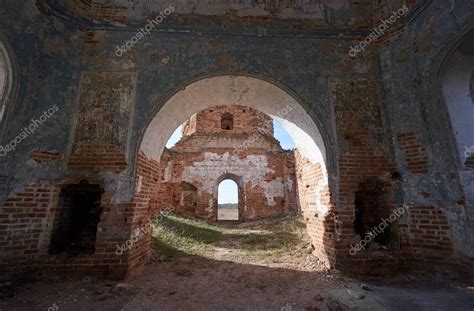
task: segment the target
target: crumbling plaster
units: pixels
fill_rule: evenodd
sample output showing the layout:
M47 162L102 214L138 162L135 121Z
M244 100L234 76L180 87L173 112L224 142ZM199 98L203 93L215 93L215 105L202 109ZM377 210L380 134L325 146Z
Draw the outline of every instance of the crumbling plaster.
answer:
M463 184L466 180L459 171L459 156L453 151L458 149L453 128L457 126L450 119L444 96L442 81L446 62L463 36L473 28L474 7L471 1L461 1L449 2L441 0L435 0L413 20L407 24L403 37L393 39L388 47L380 51L381 74L385 99L384 112L389 120L386 124L392 137L400 133L412 132L418 134L427 151L429 160L429 173L424 176L416 176L407 170L402 152L395 142L392 147L398 170L404 177L402 183L402 199L407 205L430 204L441 207L447 215L456 250L465 255L474 256L474 227L467 212L471 207L466 204L473 204L466 200ZM405 59L399 56L408 55ZM428 193L429 197L423 196Z
M283 179L279 178L269 181L265 181L265 174L272 173L276 173L269 167L266 155L248 155L243 159L238 156L233 155L228 152L221 155L211 152L205 152L203 161L198 162L194 162L193 166L185 166L182 176L182 180L191 183L197 180L203 181L197 191L202 191L211 194L215 193L216 184L220 176L225 173L230 173L237 176L240 176L245 184L249 183L252 188L259 186L263 188L263 192L269 205L275 206L274 197L285 197L285 189ZM209 207L214 207L213 204Z
M133 174L141 137L156 114L178 90L211 75L250 75L273 81L298 97L311 121L319 131L324 142L327 164L331 179L337 180L338 150L343 149L345 142L337 140L329 94L329 80L335 77L347 81L358 79L380 80L380 102L386 138L393 141L389 146L398 171L403 177L401 202L411 205L430 204L440 207L447 214L456 251L472 256L474 235L461 202L463 193L456 160L453 154L451 123L446 116L440 79L437 73L459 35L472 27L473 13L471 1L454 1L434 0L407 23L405 33L399 38L392 38L388 46L348 61L349 47L362 37L356 31L350 36L339 36L315 29L311 37L249 35L244 31L234 31L233 36L226 36L224 32L187 33L179 31L154 32L121 59L114 56L115 46L129 40L136 30L129 28L101 28L66 17L46 16L35 9L35 0L21 1L6 0L0 4L0 25L15 53L18 64L18 96L8 103L6 114L10 116L2 125L2 144L14 137L29 121L54 104L60 107L60 113L15 151L2 158L0 164L0 172L3 192L17 193L26 183L35 181L50 184L70 178L102 178L105 182L106 191L114 193L114 202L128 203L133 192ZM129 166L121 174L106 173L94 174L67 171L66 159L79 104L77 98L80 76L83 71L98 72L132 72L138 75L132 129L129 133L130 148L126 156ZM398 133L416 132L429 157L429 173L423 176L416 176L407 170L402 152L394 139ZM32 164L28 156L33 149L56 150L61 154L58 161L48 164ZM94 35L86 42L85 24L88 35ZM192 110L191 101L186 107Z

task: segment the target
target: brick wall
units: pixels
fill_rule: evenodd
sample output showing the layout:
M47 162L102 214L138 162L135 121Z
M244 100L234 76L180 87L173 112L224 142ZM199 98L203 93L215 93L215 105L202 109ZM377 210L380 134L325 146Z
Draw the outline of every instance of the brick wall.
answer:
M428 173L428 157L425 148L421 145L419 140L417 136L413 133L402 133L397 135L397 141L401 150L402 150L405 156L405 160L407 168L417 175L423 175Z
M304 157L296 149L295 153L296 190L296 196L301 213L305 220L307 225L307 231L312 240L312 244L315 251L315 255L323 262L329 265L331 260L328 258L334 255L332 236L334 233L334 221L331 215L324 212L331 210L333 206L330 201L330 191L324 176L323 169L320 163L313 163Z
M233 105L231 106L217 106L200 112L188 120L187 121L185 127L185 133L188 135L194 132L212 134L251 134L258 131L268 133L269 135L273 135L273 123L272 118L251 108L237 105ZM227 114L233 116L233 130L226 130L221 128L221 120L223 115Z
M393 192L397 182L394 166L384 146L383 129L380 109L377 98L375 86L371 81L364 80L356 81L341 81L333 83L333 102L335 106L336 122L338 130L338 137L345 147L339 159L340 176L338 205L339 209L335 211L334 222L334 234L331 241L336 260L334 263L338 269L355 273L374 273L382 271L385 273L398 268L396 263L388 252L372 252L362 251L353 256L349 252L349 247L357 243L361 238L356 234L354 225L355 215L355 194L368 183L379 183L381 187L385 188L380 208L389 212L395 209Z
M88 172L108 172L119 173L127 168L127 162L124 154L119 149L117 146L110 144L80 143L77 148L71 156L68 163L68 168L72 170Z
M269 152L252 150L245 155L231 155L232 149L206 149L201 140L194 140L195 136L190 136L185 143L202 145L204 150L189 152L178 152L173 149L164 155L160 164L163 168L169 165L171 171L169 177L161 181L158 187L160 202L171 202L183 212L190 213L195 216L207 219L216 220L217 214L217 192L219 180L228 174L239 177L236 181L240 186L243 193L240 202L243 208L242 219L249 220L279 214L291 213L295 207L294 193L295 189L294 176L294 168L292 168L292 155L288 152L273 153ZM196 207L193 211L181 205L182 182L190 184L197 189ZM171 156L171 160L167 157Z
M36 266L40 255L44 250L41 249L40 238L46 229L51 209L52 200L54 195L52 190L48 185L34 184L26 185L23 191L10 197L4 202L3 206L0 210L0 268L7 276L11 271L18 272L24 272Z
M160 181L164 174L167 163L163 164L151 159L147 158L143 152L140 152L137 161L137 170L135 182L135 190L133 199L125 211L125 217L127 222L131 227L132 237L137 236L139 237L129 252L124 253L123 257L128 257L129 271L138 271L149 259L151 255L152 247L151 231L145 230L157 214L161 211L167 208L174 209L172 198L172 193ZM167 152L165 151L162 157L166 157ZM137 233L139 229L143 233Z
M416 206L409 209L409 221L408 225L409 239L408 243L414 252L415 258L426 257L433 257L438 259L443 259L443 256L451 255L453 252L448 221L441 209L431 206ZM422 253L422 257L418 255Z
M181 140L172 148L163 154L160 165L169 169L159 187L164 195L159 201L170 200L168 193L172 193L172 203L182 211L203 218L217 220L217 194L218 184L226 174L232 175L242 191L240 198L242 220L248 220L293 212L295 208L294 158L292 152L285 152L273 137L273 120L264 114L247 107L239 106L218 106L203 111L192 117L185 124L183 130L185 134ZM192 209L188 206L184 207L181 201L182 187L183 182L197 188L196 208ZM233 126L231 130L221 129L221 119L224 114L230 114L233 119Z
M44 150L40 150L34 149L30 154L30 158L34 160L35 162L40 163L45 163L52 162L58 160L59 156L59 152L55 151Z
M62 188L70 184L76 184L80 180L70 180L52 186L48 184L34 184L26 185L23 190L9 197L0 210L0 269L5 273L4 277L24 272L45 271L56 273L65 273L76 274L93 273L121 278L127 274L127 256L121 257L115 254L116 246L124 243L129 237L129 228L123 218L125 206L111 203L111 194L106 192L102 196L101 205L103 209L98 227L94 254L69 257L63 254L53 255L49 253L53 225L57 219L61 209L59 202L59 195Z
M130 124L130 117L132 113L132 105L135 92L135 78L133 74L125 73L83 73L80 81L77 123L72 148L72 152L70 156L68 166L70 170L90 172L111 172L118 173L123 171L127 166L125 154Z
M102 1L90 0L74 0L74 10L81 15L85 15L95 20L102 20L120 22L125 20L127 13L127 7L119 5L105 5Z

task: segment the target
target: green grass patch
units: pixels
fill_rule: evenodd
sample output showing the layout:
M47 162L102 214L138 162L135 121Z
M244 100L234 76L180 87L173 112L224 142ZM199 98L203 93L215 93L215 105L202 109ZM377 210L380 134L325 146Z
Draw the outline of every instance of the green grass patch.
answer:
M185 218L178 215L168 215L155 224L155 243L161 254L170 257L175 257L189 255L204 255L214 250L218 247L232 247L237 251L224 255L227 259L239 262L279 262L282 255L288 252L297 253L303 253L302 245L306 236L305 228L299 220L291 217L270 220L262 224L258 222L255 226L242 228L238 226L224 227L201 220Z
M154 236L156 243L160 250L165 246L167 246L165 252L169 256L176 257L180 251L190 254L201 254L212 249L211 244L217 243L222 238L222 232L220 228L209 224L204 221L189 219L176 215L170 215L165 217L160 221L155 224L158 233Z

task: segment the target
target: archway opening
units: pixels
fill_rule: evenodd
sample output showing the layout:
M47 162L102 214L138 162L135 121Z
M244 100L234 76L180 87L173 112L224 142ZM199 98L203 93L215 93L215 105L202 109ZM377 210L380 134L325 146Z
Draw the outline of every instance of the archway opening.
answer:
M8 52L4 44L0 41L0 124L4 120L4 116L6 111L6 108L12 84L12 68Z
M199 80L181 89L163 104L149 123L140 145L136 178L138 184L153 185L148 194L138 193L140 198L152 202L149 215L137 215L145 221L161 211L170 209L178 213L170 216L162 223L161 236L155 237L160 247L171 247L167 242L174 241L173 248L207 257L220 252L199 252L224 244L233 255L251 249L252 264L268 264L268 258L278 261L287 252L300 256L317 256L320 262L330 262L325 246L327 221L330 217L331 195L327 167L326 147L315 118L307 113L300 101L279 87L263 80L246 76L218 76ZM238 186L238 214L239 224L219 223L219 184L226 179L232 179ZM193 203L195 207L190 216L190 209L183 213L183 182L193 185ZM283 131L287 141L277 140L275 135ZM251 255L241 253L236 262ZM298 260L291 256L285 258L295 264ZM195 242L204 246L190 245L190 237ZM225 227L241 224L245 227ZM279 223L268 225L272 220ZM253 228L260 223L260 229ZM186 236L176 236L177 232Z
M460 161L458 166L462 184L465 192L467 213L471 219L474 219L474 139L472 133L474 133L474 103L473 99L474 93L474 29L471 29L461 40L458 46L449 57L445 65L444 71L442 75L442 88L446 105L454 136L457 154Z
M218 190L218 209L217 220L231 220L235 221L239 220L239 191L238 186L236 182L230 179L225 179L219 183Z

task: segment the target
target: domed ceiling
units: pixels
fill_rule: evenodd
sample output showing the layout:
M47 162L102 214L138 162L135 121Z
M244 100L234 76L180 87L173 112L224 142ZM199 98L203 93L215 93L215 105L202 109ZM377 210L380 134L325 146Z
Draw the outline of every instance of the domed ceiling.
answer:
M374 18L382 17L390 14L392 10L397 10L408 2L413 8L416 4L427 1L419 0L326 0L39 0L44 2L54 10L58 10L77 17L97 22L107 22L117 24L126 24L142 22L150 18L154 18L167 9L172 9L172 20L176 20L180 23L190 24L199 22L201 24L212 16L214 22L223 21L245 24L251 23L270 24L277 24L300 23L299 28L318 26L331 26L356 29L368 28L374 24Z

